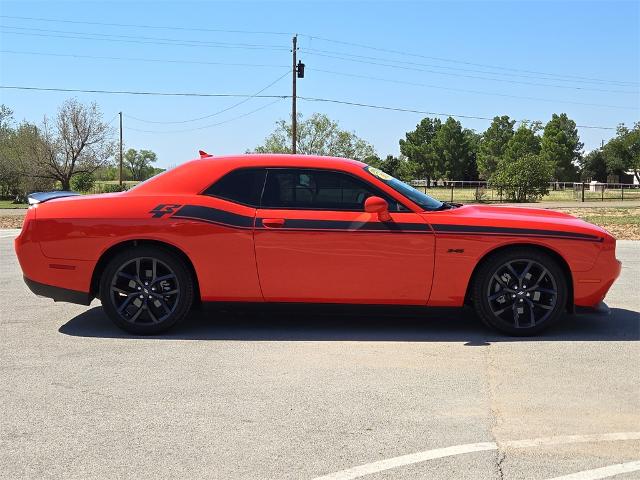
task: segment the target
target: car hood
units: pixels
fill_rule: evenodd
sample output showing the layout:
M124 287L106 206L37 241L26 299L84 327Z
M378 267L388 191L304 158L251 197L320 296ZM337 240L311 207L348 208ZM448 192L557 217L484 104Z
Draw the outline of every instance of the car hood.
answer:
M511 230L518 231L518 233L536 235L537 231L544 232L564 232L596 237L600 239L613 238L605 229L565 213L541 208L511 207L479 205L464 205L454 209L423 213L425 219L433 226L436 231L462 232L466 231L482 233L482 227L486 227L485 232L490 233L507 233Z

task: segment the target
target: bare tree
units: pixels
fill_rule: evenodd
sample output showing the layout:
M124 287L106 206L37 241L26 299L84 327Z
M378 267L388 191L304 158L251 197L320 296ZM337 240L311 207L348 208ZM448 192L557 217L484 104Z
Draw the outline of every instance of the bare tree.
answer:
M103 121L102 114L96 104L84 105L76 99L69 99L62 104L53 123L45 117L37 136L30 145L29 154L31 158L29 170L32 176L59 181L63 190L69 190L72 176L82 173L91 173L108 163L114 151L113 132L109 125Z

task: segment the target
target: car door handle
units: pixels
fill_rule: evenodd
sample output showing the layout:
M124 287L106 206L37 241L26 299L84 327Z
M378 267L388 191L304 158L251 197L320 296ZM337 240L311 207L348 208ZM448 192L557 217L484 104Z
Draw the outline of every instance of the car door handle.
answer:
M281 218L266 218L261 220L264 227L269 228L278 228L283 227L285 223L285 219Z

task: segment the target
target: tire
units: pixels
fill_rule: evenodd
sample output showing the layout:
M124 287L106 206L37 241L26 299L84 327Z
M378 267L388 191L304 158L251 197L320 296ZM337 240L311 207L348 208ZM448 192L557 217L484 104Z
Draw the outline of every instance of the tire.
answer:
M565 273L556 260L547 254L532 248L520 247L498 253L487 258L480 266L474 278L472 289L473 304L478 315L485 324L504 333L514 336L528 336L537 334L560 320L565 315L568 293L567 279Z
M131 333L143 335L157 334L168 330L188 315L194 300L194 281L188 267L182 259L168 250L161 247L143 245L130 248L115 255L106 266L100 281L100 296L104 310L109 318L120 328Z

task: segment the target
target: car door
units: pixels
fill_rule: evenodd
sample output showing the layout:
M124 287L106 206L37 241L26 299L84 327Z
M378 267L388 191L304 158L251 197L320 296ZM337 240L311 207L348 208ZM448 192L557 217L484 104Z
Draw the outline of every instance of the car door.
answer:
M194 226L190 229L188 238L184 238L182 242L190 246L189 253L197 269L202 301L263 301L256 269L253 229L256 211L266 176L266 170L262 168L237 168L223 175L199 195L194 196L171 217L195 220Z
M425 304L428 298L432 275L434 248L434 236L423 218L389 197L374 186L360 178L345 172L319 169L272 168L268 170L260 206L257 211L254 234L256 260L262 293L266 301L297 302L303 301L349 303L410 304ZM364 201L372 195L384 197L390 204L391 221L382 222L377 215L364 212Z

